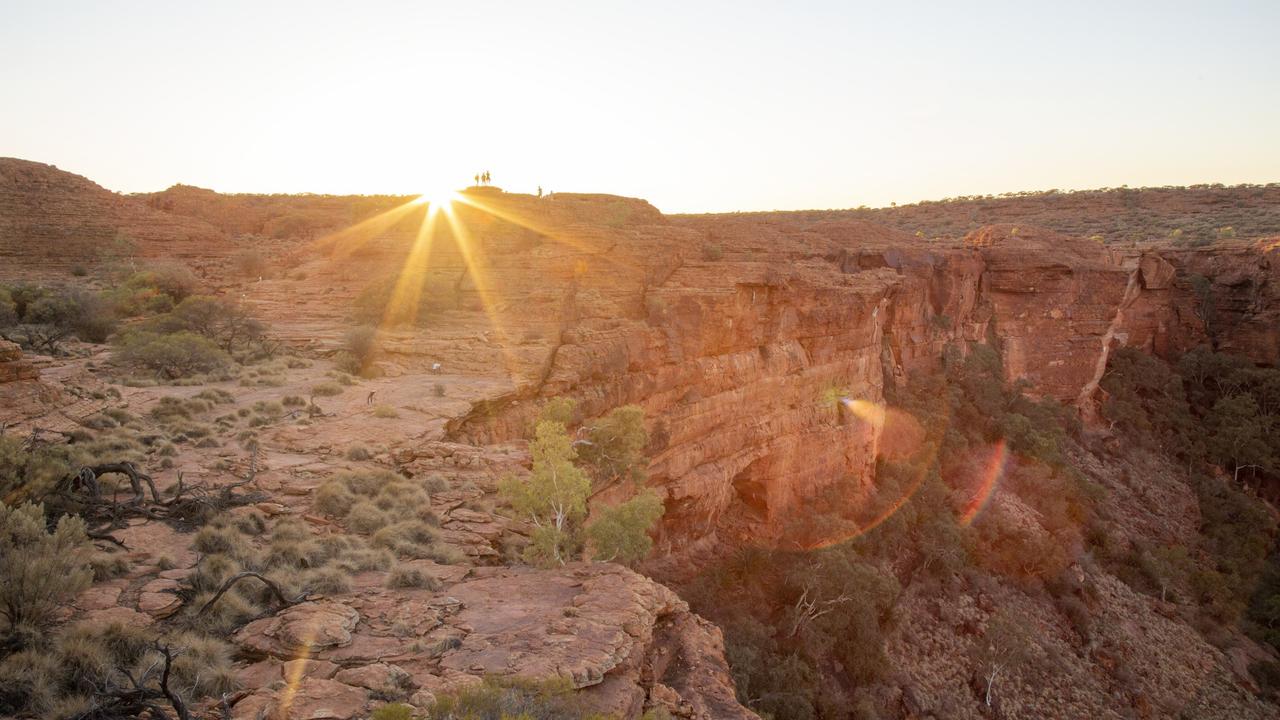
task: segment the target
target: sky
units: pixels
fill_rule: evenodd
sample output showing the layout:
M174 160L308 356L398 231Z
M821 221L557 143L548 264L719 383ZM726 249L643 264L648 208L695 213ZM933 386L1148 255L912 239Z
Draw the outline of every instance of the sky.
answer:
M646 198L666 213L877 206L954 196L1027 190L1280 182L1280 1L866 2L646 2L470 1L440 2L80 2L0 0L0 155L48 162L121 192L157 191L179 182L229 192L419 193L461 187L482 169L508 191L599 192Z

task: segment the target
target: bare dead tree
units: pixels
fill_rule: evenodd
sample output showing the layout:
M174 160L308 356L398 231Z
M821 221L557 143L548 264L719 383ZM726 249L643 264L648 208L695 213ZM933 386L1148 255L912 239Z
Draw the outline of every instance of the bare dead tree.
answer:
M843 593L835 598L824 600L809 597L811 588L806 587L793 608L794 620L789 637L794 637L804 625L808 624L820 617L836 610L839 606L852 601L852 597Z
M259 492L236 492L252 481L256 470L252 468L248 479L218 487L186 484L181 473L167 500L158 490L153 479L131 462L116 462L83 467L61 480L45 498L46 505L58 511L80 515L86 520L88 536L124 547L111 533L127 526L129 520L140 518L165 522L176 527L191 527L201 524L212 514L229 508L261 501L266 496ZM107 494L101 477L112 474L124 475L128 480L131 496L121 499L114 491Z
M129 718L153 717L157 720L193 720L190 712L180 694L173 690L170 685L173 661L182 654L183 649L174 650L169 644L156 641L154 649L160 656L137 676L129 668L119 668L119 675L128 681L127 686L110 679L93 693L92 704L75 716L75 720L115 720ZM173 711L167 711L158 701L166 701Z

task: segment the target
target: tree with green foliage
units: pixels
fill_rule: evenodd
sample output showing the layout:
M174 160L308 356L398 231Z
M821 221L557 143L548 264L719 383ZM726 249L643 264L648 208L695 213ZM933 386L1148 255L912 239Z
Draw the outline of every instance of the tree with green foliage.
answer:
M1259 412L1258 404L1250 394L1239 394L1218 398L1205 421L1210 433L1207 442L1210 454L1218 462L1232 469L1233 476L1238 482L1241 469L1272 470L1275 465L1275 457L1268 441L1271 436L1273 423Z
M564 426L558 422L545 420L538 422L530 449L533 463L531 474L526 478L507 477L500 484L499 489L519 516L527 518L535 528L525 559L538 564L562 564L571 559L574 535L587 510L587 499L591 490L590 478L574 464L577 454Z
M644 557L653 546L647 530L662 516L663 506L655 492L644 491L617 506L600 509L596 519L585 525L592 485L591 475L577 465L582 447L594 448L592 469L603 467L632 478L643 479L643 413L637 419L634 405L608 415L594 444L572 441L563 421L576 415L576 406L570 401L553 400L544 406L530 445L533 469L527 478L507 477L500 482L499 489L518 515L527 518L534 527L525 555L526 561L541 565L562 564L580 555L586 542L590 541L594 559L632 563Z
M626 405L612 410L606 415L585 428L586 439L578 441L579 455L585 464L592 469L597 481L607 484L622 479L638 482L643 479L645 471L644 450L649 440L644 423L644 410L636 405Z
M72 449L79 446L57 444L49 445L36 444L28 448L21 439L8 435L0 435L0 501L11 504L30 499L38 500L58 482L71 472L72 464L69 458Z
M143 330L126 332L116 340L115 358L124 364L147 370L162 378L171 380L223 369L231 364L230 356L209 339L195 333L184 331L171 334L160 334Z
M188 267L175 264L157 266L134 272L118 279L114 287L104 293L106 300L112 304L116 314L122 317L134 317L145 314L167 312L183 300L195 293L199 285L199 281Z
M632 498L616 506L602 510L597 518L585 528L593 550L593 558L600 561L630 564L637 562L647 556L653 544L647 532L663 515L664 510L661 500L653 490L645 489Z
M53 354L60 351L60 343L74 336L84 342L104 342L117 326L116 319L107 305L99 296L79 288L50 288L32 285L20 285L0 289L0 336L29 349Z
M567 397L555 397L545 402L540 409L538 420L544 420L558 422L567 428L574 426L578 420L578 405L576 401Z
M1001 608L989 619L986 630L974 649L974 656L982 676L985 688L983 702L988 707L992 706L994 689L999 678L1027 661L1032 647L1031 629L1027 621L1011 609Z
M1144 553L1141 559L1143 569L1160 588L1160 597L1162 602L1167 601L1169 591L1187 577L1193 564L1185 546L1179 545L1166 545Z
M1183 378L1164 362L1135 348L1121 347L1112 352L1100 386L1105 394L1103 413L1114 429L1133 437L1143 444L1159 447L1180 457L1193 458L1203 454L1203 440L1199 432L1188 401Z
M183 299L169 312L150 319L141 328L161 334L173 334L183 332L193 333L211 340L226 353L234 353L262 340L265 330L263 323L252 316L244 306L228 299L209 296L195 295Z

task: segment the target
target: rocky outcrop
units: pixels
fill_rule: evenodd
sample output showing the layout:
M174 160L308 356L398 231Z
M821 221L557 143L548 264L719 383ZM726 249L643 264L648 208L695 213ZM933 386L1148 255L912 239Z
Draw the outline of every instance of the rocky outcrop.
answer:
M303 603L246 625L235 637L243 653L259 659L241 672L242 683L253 691L234 705L233 718L254 718L264 712L273 717L360 717L375 698L403 696L419 706L429 705L436 695L478 683L488 675L541 681L559 677L583 691L583 701L609 717L636 717L654 705L679 710L681 718L756 718L736 702L719 630L689 612L688 606L666 587L615 565L574 565L555 571L524 568L472 568L433 566L425 570L444 585L440 590L385 589L379 571L360 575L352 595ZM318 706L328 708L325 715L316 715Z
M311 194L282 195L226 194L187 185L175 185L161 192L130 196L151 208L168 214L201 219L230 236L254 235L277 240L296 237L314 239L329 231L339 230L413 200L413 196L342 196Z
M225 254L223 233L199 219L155 211L140 201L108 191L89 180L45 164L10 158L0 158L0 279L27 281L52 277L66 278L70 268L128 256L194 262L204 258Z
M365 237L336 236L327 245L335 260L312 260L304 282L268 281L250 287L246 298L278 321L278 332L310 341L373 279L421 264L415 280L432 302L425 330L385 332L378 365L391 374L425 373L435 363L478 384L465 407L445 422L441 439L479 446L522 437L540 399L560 395L576 397L588 417L629 402L643 405L652 427L650 482L665 494L667 550L696 539L770 541L801 504L839 478L854 478L867 488L880 443L875 425L841 409L840 399L882 402L885 386L940 367L944 351L988 342L1002 351L1008 381L1025 380L1031 392L1077 405L1088 416L1111 348L1128 343L1168 357L1210 340L1212 329L1197 314L1194 274L1212 275L1221 300L1217 323L1231 323L1232 337L1251 338L1236 348L1266 362L1269 327L1266 252L1242 245L1239 257L1212 265L1216 253L1156 246L1118 248L1029 226L989 225L958 241L929 240L858 221L806 222L738 217L666 218L644 202L604 196L559 195L542 199L489 190L464 195L448 221L439 221L424 255L399 229ZM1227 273L1247 258L1254 266L1247 283Z
M1088 417L1110 349L1128 343L1168 357L1205 342L1271 363L1278 359L1274 249L1265 243L1239 243L1200 249L1106 245L1026 225L983 226L960 240L930 240L837 214L819 222L802 214L666 218L645 202L608 196L559 194L541 199L482 187L465 192L451 213L436 219L429 244L416 241L427 211L394 198L225 196L184 186L141 198L121 198L45 166L14 161L8 165L14 197L47 197L48 208L62 208L72 192L129 207L128 213L206 227L224 235L298 233L319 236L313 249L297 257L296 273L249 284L235 291L272 322L276 336L319 354L338 350L354 298L379 278L411 278L430 317L425 330L386 330L376 367L389 377L423 375L430 367L470 382L454 413L425 439L485 444L521 437L541 398L573 395L589 417L625 403L642 404L653 426L651 482L665 494L667 539L776 537L795 507L839 477L869 481L879 443L876 426L841 409L840 399L881 402L885 386L937 368L945 351L988 342L1002 350L1008 380L1025 380L1032 392L1078 405ZM45 212L50 224L66 228L72 215ZM104 210L105 223L125 222Z
M12 342L0 340L0 384L16 382L26 380L36 380L39 376L38 371L30 361L24 360L20 346Z

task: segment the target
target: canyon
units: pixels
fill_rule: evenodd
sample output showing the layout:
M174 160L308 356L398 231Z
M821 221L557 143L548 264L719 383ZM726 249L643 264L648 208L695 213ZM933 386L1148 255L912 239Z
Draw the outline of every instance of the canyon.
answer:
M235 705L237 718L279 706L281 691L270 684L288 663L306 662L304 694L316 708L339 698L351 713L297 717L357 717L367 699L354 669L391 661L430 694L491 674L568 677L604 710L628 718L659 705L682 717L753 717L735 698L720 632L661 583L677 586L740 549L789 547L788 527L837 486L852 505L874 494L878 463L893 451L894 417L858 412L983 344L999 351L1006 382L1073 409L1089 432L1106 435L1101 382L1112 352L1124 346L1170 361L1202 345L1273 368L1280 363L1280 223L1201 246L1173 243L1166 236L1103 242L1033 225L1007 208L973 229L954 219L937 225L955 236L912 235L905 210L667 216L643 200L592 194L521 195L487 187L463 189L448 212L436 212L408 197L238 196L181 186L142 196L119 195L49 165L0 159L0 282L66 282L77 265L96 283L98 268L121 262L182 262L219 294L243 302L289 350L325 368L343 348L352 310L370 283L384 278L417 287L427 317L384 327L361 390L401 408L401 419L376 425L355 396L333 400L332 417L307 428L281 426L263 434L261 486L290 514L311 514L308 495L326 475L346 467L334 450L355 440L379 447L374 464L416 477L439 472L491 494L500 476L525 462L528 428L546 399L573 398L586 419L630 403L643 408L650 437L646 485L660 494L665 511L651 556L634 571L599 563L545 571L502 566L499 536L516 530L496 513L469 516L462 495L431 501L469 559L465 573L428 568L446 580L442 591L385 591L370 575L354 596L305 604L245 627L237 641L257 662L243 673L250 692ZM62 431L113 403L67 390L100 382L84 359L26 358L7 344L0 347L0 391L9 432ZM1265 717L1275 709L1254 699L1235 662L1107 577L1108 609L1128 633L1157 632L1218 704L1244 717ZM387 629L411 602L421 639L460 638L458 648L421 662ZM291 623L332 634L332 642L304 662L285 641ZM237 277L233 259L246 251L260 253L269 273ZM136 412L158 403L158 388L132 388L121 401ZM217 482L211 454L184 464L187 477ZM1150 696L1186 680L1179 669L1152 681ZM122 614L117 593L96 599L95 612ZM945 714L945 692L937 689L936 716L976 717L972 708ZM925 635L935 616L920 608L909 624ZM1094 206L1080 197L1068 214L1088 217ZM1106 716L1103 690L1083 705ZM322 376L317 371L289 382L300 388ZM1170 216L1165 199L1145 211ZM128 598L138 583L114 581ZM1192 193L1177 212L1195 212Z

